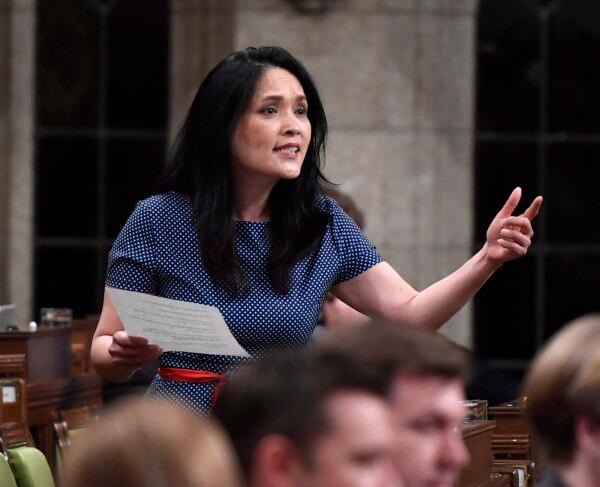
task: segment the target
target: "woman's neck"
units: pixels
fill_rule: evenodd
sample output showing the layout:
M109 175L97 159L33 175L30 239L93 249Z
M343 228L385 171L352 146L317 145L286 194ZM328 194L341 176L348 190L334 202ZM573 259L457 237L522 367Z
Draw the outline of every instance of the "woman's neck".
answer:
M233 215L234 219L244 221L270 221L271 215L269 201L272 189L274 185L273 183L266 183L260 184L256 182L253 184L246 184L236 185L234 190L233 211Z

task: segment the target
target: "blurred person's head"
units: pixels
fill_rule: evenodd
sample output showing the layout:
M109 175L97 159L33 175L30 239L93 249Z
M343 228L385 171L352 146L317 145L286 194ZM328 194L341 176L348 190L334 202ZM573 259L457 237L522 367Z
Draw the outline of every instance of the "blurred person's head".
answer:
M65 456L63 487L242 487L241 476L234 452L220 427L210 420L199 420L173 405L154 400L130 399L119 404L108 412L82 436Z
M387 382L382 374L344 357L324 358L318 357L309 350L279 354L253 364L236 375L227 383L216 407L215 413L227 430L239 455L250 487L397 487L400 483L391 462L390 453L393 436L390 412L386 402Z
M317 346L322 353L351 355L364 362L376 365L391 379L390 402L395 425L394 460L406 487L454 486L462 468L468 461L468 454L461 435L461 427L464 416L464 381L468 373L468 360L463 350L438 333L395 324L373 322L353 327L336 329L324 336Z
M364 230L365 222L364 214L352 197L345 193L328 185L322 187L323 194L337 202L338 204L349 217L356 223L359 228Z
M524 389L526 400L526 410L535 434L548 461L570 485L581 487L600 485L600 314L585 316L571 322L553 336L536 357L526 377Z

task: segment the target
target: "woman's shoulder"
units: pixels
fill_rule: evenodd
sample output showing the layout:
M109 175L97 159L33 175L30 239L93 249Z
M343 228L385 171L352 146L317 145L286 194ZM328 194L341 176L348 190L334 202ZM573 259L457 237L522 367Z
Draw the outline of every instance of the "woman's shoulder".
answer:
M138 201L127 222L124 228L136 228L140 227L153 228L169 228L173 226L178 226L191 221L191 203L178 193L171 191L171 192L156 194Z
M136 206L136 211L142 212L151 216L165 216L174 212L188 211L190 205L189 201L182 195L174 191L168 191L170 192L155 194L139 201Z
M324 195L319 195L315 201L315 206L318 210L327 215L331 216L335 216L340 214L340 212L343 213L342 209L336 201L329 197Z
M330 226L335 230L336 229L346 231L349 224L353 231L355 226L358 228L356 224L336 200L328 196L322 195L316 198L315 207L328 218Z

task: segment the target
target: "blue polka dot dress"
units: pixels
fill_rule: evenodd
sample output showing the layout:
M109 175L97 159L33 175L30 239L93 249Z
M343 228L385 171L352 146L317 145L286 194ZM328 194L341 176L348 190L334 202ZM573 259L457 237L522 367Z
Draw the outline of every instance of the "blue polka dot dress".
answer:
M250 292L235 299L214 283L204 267L198 249L198 238L192 220L192 203L175 191L153 196L138 203L113 245L109 257L106 284L112 287L213 306L219 309L235 338L255 358L281 348L302 347L307 343L317 323L319 313L328 290L337 283L351 279L383 260L380 255L355 224L332 199L321 197L316 201L317 208L330 216L322 239L315 251L298 262L292 270L290 291L285 295L278 295L270 284L266 266L270 247L270 222L236 221L236 247L243 270L250 284ZM166 379L156 375L146 394L166 399L198 414L209 413L216 383L191 383ZM160 358L160 367L202 370L220 374L233 371L244 359L237 357L165 351Z

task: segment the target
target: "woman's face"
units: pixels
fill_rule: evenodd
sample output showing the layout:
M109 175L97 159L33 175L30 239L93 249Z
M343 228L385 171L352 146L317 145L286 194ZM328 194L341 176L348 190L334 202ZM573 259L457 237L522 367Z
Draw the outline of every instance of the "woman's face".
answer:
M232 143L232 175L237 182L248 182L249 178L260 179L272 184L281 179L292 179L298 177L311 137L311 126L307 116L308 105L302 86L296 77L286 70L278 68L268 68L259 81L254 96L234 132Z

